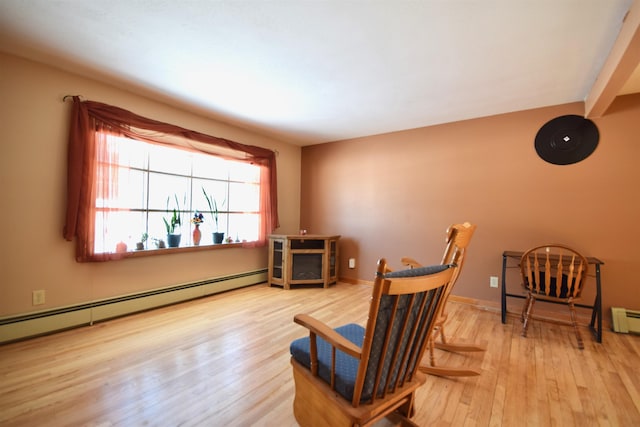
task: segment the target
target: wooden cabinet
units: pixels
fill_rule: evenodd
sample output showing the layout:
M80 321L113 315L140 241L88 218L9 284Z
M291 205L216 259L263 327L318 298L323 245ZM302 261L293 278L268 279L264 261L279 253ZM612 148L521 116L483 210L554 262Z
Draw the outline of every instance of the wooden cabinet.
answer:
M280 286L286 289L290 289L292 285L304 285L319 284L326 288L330 285L337 282L338 274L338 241L341 236L309 235L270 235L269 240L269 252L268 281L270 286Z

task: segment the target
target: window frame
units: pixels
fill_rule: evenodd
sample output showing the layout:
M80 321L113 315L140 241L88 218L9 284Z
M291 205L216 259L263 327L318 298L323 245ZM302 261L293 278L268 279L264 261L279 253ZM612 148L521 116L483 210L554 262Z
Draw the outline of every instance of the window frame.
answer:
M132 256L152 255L195 250L205 250L220 247L261 247L267 245L268 237L278 226L276 169L275 152L265 148L252 146L204 134L140 116L123 109L92 101L83 101L77 96L73 96L69 137L67 191L67 208L65 226L63 233L64 238L69 241L76 240L76 261L81 262L104 261L119 259ZM95 228L95 200L97 188L97 159L101 145L95 142L101 135L114 135L156 144L165 144L188 150L209 154L223 158L254 164L260 167L260 204L259 208L260 220L258 241L253 242L228 244L181 247L155 251L95 253L93 249L93 239Z
M220 157L214 154L197 152L172 146L160 146L122 136L107 135L97 139L106 142L106 157L98 159L98 169L103 171L101 175L110 177L111 191L100 191L95 200L95 232L94 249L96 253L108 253L119 247L121 251L163 249L169 242L163 220L170 221L170 209L178 208L180 247L194 245L192 240L195 226L192 220L196 212L204 214L198 225L201 231L203 245L236 242L253 242L257 240L259 212L259 166ZM204 194L214 197L217 203L219 221L217 223ZM224 241L215 243L212 237L213 232L221 232L224 236ZM143 232L150 240L138 248ZM179 201L178 206L174 204L174 199Z

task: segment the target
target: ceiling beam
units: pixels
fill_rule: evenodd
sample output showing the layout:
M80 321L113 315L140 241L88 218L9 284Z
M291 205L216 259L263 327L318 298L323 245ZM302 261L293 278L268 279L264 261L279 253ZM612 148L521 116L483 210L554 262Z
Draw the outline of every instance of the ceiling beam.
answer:
M634 0L623 21L622 27L617 39L602 69L585 101L585 117L590 118L603 116L633 72L640 64L640 0Z

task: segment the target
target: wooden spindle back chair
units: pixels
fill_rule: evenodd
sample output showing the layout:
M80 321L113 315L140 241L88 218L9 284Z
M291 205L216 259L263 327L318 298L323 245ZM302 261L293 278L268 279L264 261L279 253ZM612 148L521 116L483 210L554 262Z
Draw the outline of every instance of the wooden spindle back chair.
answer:
M581 295L588 272L588 262L586 258L575 250L567 246L559 244L550 244L535 247L528 250L521 257L520 266L523 286L527 294L521 317L523 323L522 336L526 337L529 324L535 301L539 299L559 303L563 303L569 306L571 323L575 333L579 348L583 350L584 346L577 322L575 303L580 300Z
M439 265L391 272L382 258L378 263L366 327L350 324L332 329L309 315L299 314L294 317L295 322L309 329L309 336L294 341L291 346L293 373L295 384L294 413L300 426L368 426L389 415L400 416L408 423L413 413L414 395L417 388L425 382L426 377L418 368L428 342L446 288L452 279L455 269L449 265Z

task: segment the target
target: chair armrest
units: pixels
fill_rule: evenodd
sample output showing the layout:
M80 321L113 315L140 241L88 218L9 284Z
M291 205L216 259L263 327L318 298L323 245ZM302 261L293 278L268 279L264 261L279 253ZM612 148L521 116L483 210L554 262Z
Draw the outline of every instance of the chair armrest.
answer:
M361 359L361 348L339 334L323 323L309 315L305 314L298 314L294 316L294 322L303 326L322 338L336 348L349 355L358 359Z
M404 257L401 259L401 263L404 265L409 266L412 268L417 268L422 267L422 264L419 263L412 258Z

